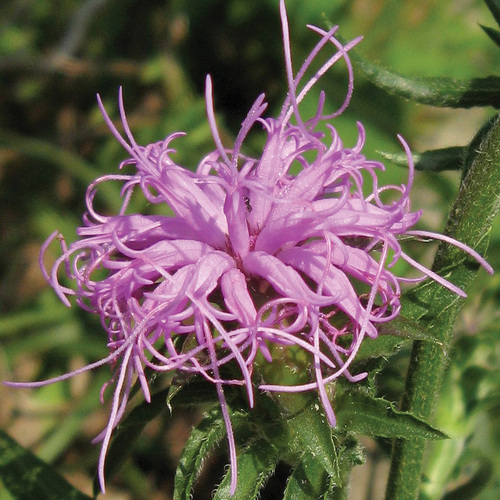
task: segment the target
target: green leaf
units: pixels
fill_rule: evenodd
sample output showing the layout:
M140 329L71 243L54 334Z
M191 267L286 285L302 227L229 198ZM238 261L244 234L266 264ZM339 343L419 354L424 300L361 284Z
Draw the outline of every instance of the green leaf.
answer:
M288 481L283 500L309 500L313 498L321 499L327 489L327 484L328 476L323 466L310 454L306 452L301 459L298 465L294 470Z
M388 356L399 350L404 344L411 340L420 340L435 343L439 343L433 334L412 319L410 319L401 315L387 323L380 324L378 328L379 332L379 336L374 339L366 338L361 345L356 358L356 362L372 359L384 356ZM406 301L403 301L403 310L407 311Z
M395 409L392 403L382 398L377 398L355 391L343 393L336 401L337 427L339 431L376 437L408 439L412 438L439 439L448 439L447 435L412 414Z
M338 457L336 448L332 439L332 429L323 412L322 405L316 395L297 393L292 394L284 393L275 393L274 396L283 410L286 418L286 423L292 438L289 447L300 456L305 451L316 457L336 484L341 483L338 465Z
M368 338L364 339L356 356L356 363L370 359L388 356L393 354L400 349L407 340L397 336L391 335L381 335L375 339Z
M341 481L333 481L333 478L328 475L315 456L306 452L300 459L299 463L293 472L288 481L283 500L308 500L312 499L325 500L346 500L349 495L349 486L351 473L354 466L363 464L366 460L364 452L356 439L349 435L347 438L338 439L339 443L338 450L338 462Z
M188 500L192 498L191 493L195 481L201 469L204 460L210 452L224 437L226 432L220 409L214 407L207 415L192 431L185 446L176 471L174 487L174 500Z
M480 26L493 42L498 46L500 46L500 32L497 30L480 24Z
M412 319L400 315L390 322L379 325L379 333L382 335L391 335L410 340L421 340L436 343L437 341L434 335L421 325ZM407 300L403 299L403 307L404 309Z
M463 170L465 175L470 167L482 142L488 134L496 119L496 115L487 121L479 130L471 141L468 146L462 147L452 147L428 151L421 153L412 153L412 157L414 164L416 170L425 171L431 171L435 172L449 170ZM389 153L380 151L380 155L398 166L408 167L408 159L405 153Z
M230 492L231 474L231 470L228 470L220 486L218 487L214 496L214 500L249 500L258 498L262 487L275 470L279 457L279 449L272 444L266 439L255 439L246 448L238 453L237 475L238 479L237 488L235 494L231 496Z
M5 486L16 500L92 500L88 496L83 494L72 486L51 467L38 458L7 435L4 431L0 430L0 476Z
M441 149L426 151L422 153L413 153L412 157L414 164L416 170L436 172L450 170L461 170L468 147L450 147ZM408 159L405 153L394 153L380 152L381 156L399 166L408 167Z
M499 0L484 0L488 8L489 9L498 25L500 26L500 4Z
M350 55L369 81L391 94L417 102L438 107L469 108L476 106L492 106L496 108L500 107L500 77L493 75L481 78L474 78L470 80L466 80L447 77L419 77L411 78L388 70L376 64L367 61L355 51L350 51Z

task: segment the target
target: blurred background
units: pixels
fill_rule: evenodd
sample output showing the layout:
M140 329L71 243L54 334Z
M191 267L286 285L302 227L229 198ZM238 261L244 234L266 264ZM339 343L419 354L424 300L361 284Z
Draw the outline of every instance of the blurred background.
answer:
M72 242L85 209L84 195L87 184L100 175L115 172L126 154L109 132L95 103L99 92L111 117L118 121L117 98L119 85L123 87L128 121L139 145L157 141L177 130L188 134L175 142L177 163L192 168L214 147L206 119L203 94L205 74L213 75L216 114L225 144L230 145L251 104L261 92L266 92L270 115L278 113L287 90L277 0L119 0L4 0L0 5L0 380L33 380L55 376L107 355L106 340L97 320L77 308L65 308L44 281L38 266L40 244L57 228ZM305 27L309 23L324 27L338 23L343 38L365 37L356 50L369 60L408 76L445 76L471 78L495 73L500 64L500 52L478 25L495 26L491 14L481 0L428 0L419 2L395 0L287 0L293 55L296 71L318 38ZM107 422L107 407L99 405L98 392L110 373L105 369L34 391L0 388L0 427L56 468L76 486L90 495L99 448L89 443ZM362 121L367 131L366 157L381 160L379 151L394 153L401 150L395 135L400 132L415 151L467 144L494 110L488 109L446 110L410 103L374 88L355 67L355 89L350 108L334 122L347 146L356 144L356 120ZM456 425L467 420L467 428L454 429L468 439L482 440L494 462L491 487L481 498L493 496L500 476L500 453L492 439L500 438L498 310L499 275L491 278L481 273L461 315L456 350L459 387L466 371L473 368L480 381L470 390L482 401L480 408L464 396L458 396ZM124 468L110 486L106 499L171 499L175 465L196 415L179 412L170 418L167 412L148 426ZM458 185L460 173L418 174L413 196L413 208L425 210L420 228L441 230ZM339 64L320 81L332 109L343 101L347 83L345 65ZM369 450L365 472L355 480L363 485L354 498L378 498L370 478L378 466L377 452ZM394 387L386 383L383 389L396 395L401 386L408 352L401 352L392 368ZM102 211L111 212L119 206L118 190L111 187L98 198ZM500 226L496 224L488 257L491 264L500 270ZM407 178L407 170L389 164L382 182L401 183ZM257 154L265 137L254 130L246 143L247 152ZM430 261L434 247L419 244L411 255ZM57 257L56 248L47 255L47 265ZM0 483L0 500L11 498ZM139 199L134 209L147 209ZM202 486L198 498L208 498ZM307 101L302 109L305 117L309 110Z

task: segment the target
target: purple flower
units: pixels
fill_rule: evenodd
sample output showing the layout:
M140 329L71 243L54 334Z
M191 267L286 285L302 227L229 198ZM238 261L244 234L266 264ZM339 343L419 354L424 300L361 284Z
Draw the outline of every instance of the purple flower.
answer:
M40 259L53 239L60 239L64 250L49 274L42 265L46 278L67 306L72 295L80 307L99 315L108 337L109 356L82 369L43 382L10 384L30 388L64 379L104 364L112 365L114 392L108 424L97 440L103 441L98 475L104 492L104 462L112 431L123 416L133 381L138 378L147 402L151 398L144 367L160 372L176 370L201 375L215 385L228 435L232 475L231 492L236 488L236 455L234 438L224 393L224 385L244 385L251 407L254 399L252 381L254 361L259 353L272 364L272 344L304 350L311 359L313 378L309 384L294 386L262 384L260 390L296 392L317 389L330 424L335 425L335 416L324 386L342 375L355 383L367 374L352 374L349 369L365 336L376 338L378 323L391 321L400 311L401 281L390 269L401 258L423 273L463 297L463 291L411 259L401 248L398 238L401 234L442 239L464 249L490 271L488 264L476 253L456 241L437 234L411 230L421 215L410 210L409 194L414 174L409 147L399 138L408 156L409 176L407 185L378 187L377 174L385 166L362 155L366 133L359 122L357 144L346 148L334 127L327 123L328 137L318 130L319 123L330 121L346 109L353 91L353 71L347 52L362 39L358 37L344 46L334 38L336 27L327 32L311 26L321 38L297 74L293 73L284 0L280 4L289 94L278 118L264 117L264 95L259 96L246 117L232 149L223 145L218 133L213 108L211 79L206 80L207 115L217 149L205 156L194 173L174 162L171 142L184 134L175 132L162 141L143 147L136 143L127 124L120 90L120 114L126 137L122 137L98 101L109 128L131 156L119 167L134 166L132 174L108 174L90 184L86 197L88 212L78 232L80 239L68 247L56 231L43 246ZM300 102L320 77L342 58L350 75L345 103L333 115L324 113L325 95L321 92L316 113L306 121L299 112ZM117 216L97 214L92 204L98 184L107 181L122 181L123 206ZM127 206L134 190L138 188L149 203L169 206L173 216L127 214ZM242 144L253 125L262 125L268 139L259 159L241 154ZM303 77L321 49L331 45L334 53L306 83ZM236 379L223 379L220 368L229 362L236 363L242 376ZM64 265L76 288L64 287L57 277ZM381 199L382 191L396 191L398 200L385 204ZM372 190L367 197L362 191L367 177L371 178Z

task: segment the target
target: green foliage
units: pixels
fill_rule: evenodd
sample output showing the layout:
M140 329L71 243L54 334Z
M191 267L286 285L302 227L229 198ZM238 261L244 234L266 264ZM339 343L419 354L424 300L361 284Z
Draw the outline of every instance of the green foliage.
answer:
M30 500L36 498L42 500L90 500L90 497L83 494L73 487L51 467L39 459L12 439L4 432L0 430L0 477L11 494L18 500Z
M466 80L444 77L421 77L409 78L395 72L389 71L377 65L370 63L359 56L352 57L368 79L377 86L394 95L420 103L437 107L464 108L469 108L477 106L490 106L500 108L500 76L491 76Z
M486 4L494 18L498 26L499 25L500 27L500 2L497 0L484 0Z
M288 480L286 489L284 493L283 500L306 500L312 498L324 498L330 489L328 482L328 477L326 471L321 467L319 467L313 456L309 454L304 455Z
M193 486L205 459L215 446L219 444L225 437L225 431L224 424L220 410L215 409L210 412L190 434L177 468L175 479L175 485L174 500L186 500L191 498Z
M461 170L463 167L463 161L467 148L455 146L431 151L427 151L420 153L413 153L412 157L416 170L438 172L448 170ZM408 162L407 155L400 153L394 154L381 152L382 156L388 160L400 166L406 167Z
M343 394L340 398L336 398L336 408L338 412L338 431L375 437L410 439L414 438L433 439L446 439L450 437L410 413L398 411L392 403L382 398L375 398L371 395L366 395L356 390L352 390Z
M278 449L271 444L268 440L262 439L255 439L248 444L238 455L238 488L234 495L231 495L230 490L231 471L227 472L222 482L217 489L214 496L214 500L228 500L232 498L239 500L252 500L260 498L260 492L267 479L273 474L278 461Z

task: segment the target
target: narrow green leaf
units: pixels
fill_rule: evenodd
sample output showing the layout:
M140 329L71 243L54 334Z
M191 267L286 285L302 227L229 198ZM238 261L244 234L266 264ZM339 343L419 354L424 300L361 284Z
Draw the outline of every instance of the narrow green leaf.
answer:
M211 450L224 438L226 432L221 413L219 408L213 408L208 414L192 431L185 446L176 471L174 486L174 500L188 500L192 498L191 493L196 479L201 469L203 461L208 455Z
M468 80L446 77L419 77L411 78L388 70L376 64L367 61L355 51L350 51L350 55L367 78L374 84L390 93L413 101L438 107L469 108L476 106L492 106L496 108L500 107L500 77L493 75L481 78L475 78Z
M308 452L320 462L335 483L341 483L338 465L338 454L332 438L332 429L323 412L322 405L316 395L308 395L300 393L291 394L285 393L276 393L274 396L283 410L287 419L286 423L292 437L290 448L300 456L304 452Z
M400 315L393 320L387 323L379 325L379 333L384 336L389 335L411 340L421 340L436 343L436 337L421 325L412 319L401 315ZM403 297L403 308L405 311L406 302L405 298Z
M379 336L374 339L366 338L363 342L356 357L356 362L372 359L393 354L401 348L406 343L413 340L420 340L435 343L439 343L434 335L415 321L400 315L390 322L379 325ZM407 313L406 301L403 301L403 310ZM421 313L426 314L425 310Z
M414 164L416 170L437 172L451 170L461 170L468 147L450 147L441 149L426 151L422 153L413 153L412 157ZM380 152L381 156L399 166L408 167L408 159L405 153L394 153Z
M498 25L500 26L500 1L498 0L484 0L488 8L489 9Z
M370 359L378 358L384 356L390 356L399 350L407 340L393 335L382 335L374 339L368 338L364 339L356 357L356 363Z
M310 453L305 453L298 465L294 470L288 481L283 500L306 500L323 498L322 496L327 489L327 484L328 476L323 466Z
M500 32L497 30L480 24L480 26L483 30L489 37L497 46L500 46Z
M412 153L412 158L414 163L415 169L422 171L431 171L435 172L449 170L462 170L466 174L472 163L482 142L489 132L495 122L496 116L486 120L486 123L482 126L468 145L463 147L452 147L434 150L426 151L422 153ZM385 158L398 166L408 167L408 159L405 153L396 153L378 152Z
M274 473L279 457L279 449L272 444L266 439L256 439L249 444L246 448L238 453L238 462L237 471L238 479L237 488L235 494L231 496L230 492L231 472L229 469L219 487L218 487L214 496L214 500L250 500L258 498L261 490L270 476Z
M0 430L0 477L5 486L16 500L92 500L88 496L82 493L72 486L51 467L38 458L7 435L4 431Z
M428 439L448 439L447 435L420 419L408 413L395 409L392 403L382 398L377 398L357 392L351 391L343 394L336 400L337 422L337 429L344 432L367 435L372 437L399 438L409 439L418 437Z

